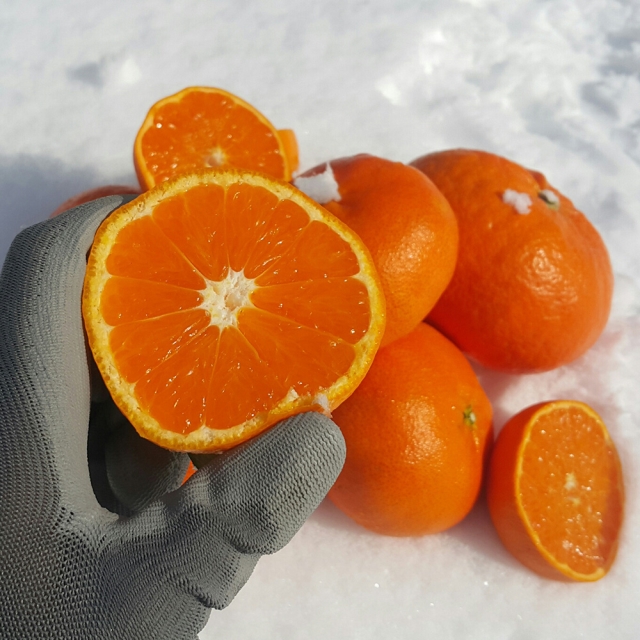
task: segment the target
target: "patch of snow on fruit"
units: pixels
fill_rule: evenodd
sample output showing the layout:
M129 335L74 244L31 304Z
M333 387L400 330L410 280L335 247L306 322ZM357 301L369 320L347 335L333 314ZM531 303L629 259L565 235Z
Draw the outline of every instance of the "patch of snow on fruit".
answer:
M530 196L528 194L515 191L516 190L508 189L503 194L503 202L514 207L518 213L524 215L529 213L532 203Z
M327 163L324 171L315 175L306 177L300 176L294 180L294 184L297 188L315 201L320 204L324 204L331 201L340 201L341 199L337 182L330 164L331 163Z
M328 417L331 417L330 405L328 399L326 395L322 393L317 393L313 399L313 403L321 407L322 409L322 413Z
M284 399L288 402L292 401L300 397L299 395L293 387L290 387Z

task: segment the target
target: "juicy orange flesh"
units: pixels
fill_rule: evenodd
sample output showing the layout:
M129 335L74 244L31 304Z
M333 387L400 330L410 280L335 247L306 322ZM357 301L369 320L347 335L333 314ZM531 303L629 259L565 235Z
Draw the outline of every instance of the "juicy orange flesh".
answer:
M154 176L156 184L181 173L208 168L238 167L258 171L280 178L285 178L285 165L274 130L261 121L254 112L226 95L214 92L193 91L187 93L179 100L166 103L155 109L153 123L143 135L141 147L147 170Z
M288 394L314 397L347 372L356 355L355 344L366 334L370 323L370 309L365 284L355 277L360 267L351 247L323 222L312 221L303 209L291 201L282 201L264 188L242 185L225 188L208 184L162 201L150 214L132 221L119 232L106 263L110 276L101 295L101 314L112 328L109 339L118 372L132 385L140 406L170 431L186 434L205 424L212 429L228 429L272 408ZM205 302L207 285L239 272L253 283L248 302L233 305L233 295L227 295L227 308L235 313L235 321L219 327Z
M588 576L607 564L615 541L622 517L619 470L617 455L598 422L594 417L576 407L556 409L537 418L526 446L519 483L520 502L543 547L560 563L567 565L575 572Z

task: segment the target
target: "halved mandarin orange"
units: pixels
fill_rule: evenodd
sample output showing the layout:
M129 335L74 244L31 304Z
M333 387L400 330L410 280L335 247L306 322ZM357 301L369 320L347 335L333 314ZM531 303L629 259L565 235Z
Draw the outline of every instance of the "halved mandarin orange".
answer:
M278 131L266 117L244 100L222 89L198 86L186 88L157 102L152 106L136 136L134 147L134 163L140 185L146 189L184 173L211 168L237 168L258 171L288 182L298 165L298 148L294 132L289 129Z
M561 580L596 581L608 572L616 555L624 508L624 490L621 466L616 449L600 416L585 403L567 400L542 403L527 408L509 420L498 436L491 458L487 492L490 514L499 536L509 551L526 566L545 577Z
M229 170L192 173L163 183L113 212L98 229L89 257L83 295L83 313L90 346L106 384L117 405L142 436L169 449L196 452L210 452L230 448L288 416L308 410L331 411L352 393L370 366L385 329L385 303L371 256L359 238L344 224L291 185L254 172Z

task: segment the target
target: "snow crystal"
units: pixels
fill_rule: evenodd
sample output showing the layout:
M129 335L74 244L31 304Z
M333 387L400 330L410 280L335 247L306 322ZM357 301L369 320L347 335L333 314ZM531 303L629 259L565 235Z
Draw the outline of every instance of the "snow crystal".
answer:
M300 176L294 180L294 184L297 188L315 201L320 204L324 204L331 201L340 201L341 197L339 192L339 188L330 163L326 163L325 171L308 177Z
M290 402L299 398L300 397L294 387L290 387L284 399L285 401Z
M519 214L529 214L532 203L530 196L528 194L515 191L516 190L506 189L503 195L503 202L514 207Z
M322 413L327 416L331 417L330 405L326 394L319 393L314 396L313 400L314 404L318 405L322 409Z

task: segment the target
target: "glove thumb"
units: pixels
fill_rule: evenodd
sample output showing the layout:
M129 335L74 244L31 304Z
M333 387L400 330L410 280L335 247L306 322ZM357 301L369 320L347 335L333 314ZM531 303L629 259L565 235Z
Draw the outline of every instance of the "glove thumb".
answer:
M250 441L218 456L194 475L184 486L144 509L127 523L127 535L139 542L144 539L146 553L154 556L180 586L206 606L216 608L225 607L249 577L260 555L274 553L287 543L324 498L342 468L346 452L344 440L337 426L329 419L319 413L305 413L289 419Z

